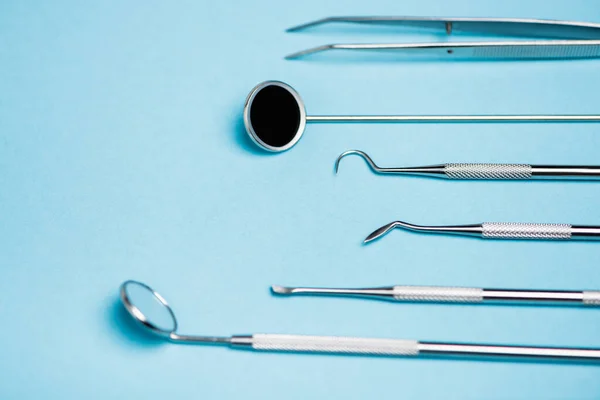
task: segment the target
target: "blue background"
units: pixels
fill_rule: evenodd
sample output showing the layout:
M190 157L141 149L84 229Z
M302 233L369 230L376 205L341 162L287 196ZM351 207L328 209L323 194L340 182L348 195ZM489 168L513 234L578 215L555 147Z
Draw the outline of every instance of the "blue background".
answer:
M309 125L300 143L287 153L272 156L258 151L244 135L241 117L244 99L255 83L274 78L290 83L302 94L309 114L598 113L599 61L495 62L419 62L333 53L300 61L284 61L284 54L328 42L383 42L444 39L440 33L398 34L393 29L332 26L304 33L284 33L285 28L328 15L517 16L600 22L597 0L461 1L426 0L197 2L193 1L99 2L64 1L28 2L3 0L0 6L0 389L0 399L51 398L205 398L289 399L328 398L592 399L600 397L600 366L521 362L436 360L255 353L216 347L183 346L159 342L140 333L124 315L116 299L121 281L134 278L154 286L174 306L183 334L293 333L543 345L600 346L600 314L594 309L569 308L407 304L328 298L273 298L269 284L351 286L406 284L519 288L600 289L599 248L597 243L505 242L410 234L398 231L367 247L360 244L374 228L397 218L430 225L504 221L600 224L600 185L589 183L456 182L372 175L359 158L345 159L337 178L332 163L342 151L358 147L384 166L422 165L446 162L522 162L542 164L600 164L598 124L388 125Z

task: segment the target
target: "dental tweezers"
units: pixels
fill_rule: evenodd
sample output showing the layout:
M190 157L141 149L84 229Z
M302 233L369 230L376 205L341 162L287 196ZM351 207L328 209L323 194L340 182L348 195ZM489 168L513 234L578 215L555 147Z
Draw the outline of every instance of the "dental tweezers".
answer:
M474 18L466 17L450 18L428 17L407 17L403 16L393 17L368 16L366 17L329 17L290 28L287 32L295 32L329 23L352 23L372 25L394 25L425 28L437 28L445 31L448 36L455 31L536 38L546 38L542 40L475 41L467 42L394 43L362 44L329 44L307 49L288 55L286 59L296 59L307 55L330 50L390 50L406 55L444 56L454 58L521 59L580 58L591 58L600 57L600 24L583 22L537 19L507 18Z
M336 160L334 170L337 175L341 159L349 155L357 155L363 158L374 173L385 175L413 175L454 180L600 180L600 166L568 166L546 165L512 164L470 163L450 163L434 165L414 167L381 168L365 153L358 150L350 150L341 154Z
M370 234L364 241L365 244L380 238L396 228L423 233L446 234L459 235L477 237L485 239L522 239L555 240L600 240L600 226L592 226L546 223L508 223L488 222L480 224L444 226L428 226L416 225L401 221L394 221L379 228Z
M502 303L507 302L530 303L540 303L589 306L600 306L600 291L533 290L499 289L492 289L461 287L422 286L396 286L372 288L325 288L303 287L288 287L273 285L271 288L274 293L281 295L316 295L361 297L402 302L473 303Z

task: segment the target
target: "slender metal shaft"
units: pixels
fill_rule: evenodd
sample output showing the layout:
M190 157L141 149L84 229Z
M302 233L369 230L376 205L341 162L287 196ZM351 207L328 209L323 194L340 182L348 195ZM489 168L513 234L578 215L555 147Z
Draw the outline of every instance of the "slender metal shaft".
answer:
M447 123L456 122L479 122L483 123L488 122L548 122L552 123L561 122L600 122L600 115L594 115L452 115L383 115L379 116L371 115L322 116L317 115L311 116L306 116L306 122L323 123L370 123L377 122L386 123L403 122L407 123L430 122L443 122Z
M491 356L502 357L506 356L515 357L550 359L600 360L600 349L586 348L569 348L526 346L477 345L473 344L449 343L427 342L419 342L418 346L419 354L425 355L462 356Z
M199 336L189 335L180 335L174 332L169 335L169 340L173 342L192 344L204 344L227 345L231 344L232 337Z
M373 288L324 288L302 287L286 287L274 285L271 290L278 295L315 295L361 297L380 299L403 302L440 302L463 303L502 303L506 302L533 303L546 303L570 305L600 306L600 291L531 290L509 289L493 289L458 287L420 286L396 286Z

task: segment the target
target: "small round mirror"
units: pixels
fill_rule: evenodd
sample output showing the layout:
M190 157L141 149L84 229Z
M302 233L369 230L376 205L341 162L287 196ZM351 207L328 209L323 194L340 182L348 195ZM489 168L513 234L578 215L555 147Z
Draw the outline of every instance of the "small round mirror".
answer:
M291 86L279 81L266 81L256 86L249 94L244 107L244 122L247 133L256 144L267 151L276 152L284 151L292 147L301 137L304 131L306 123L306 113L304 105L299 95Z
M130 315L136 320L155 333L165 336L168 336L176 331L177 327L177 322L174 313L164 298L148 286L140 282L130 280L122 283L120 294L122 303Z

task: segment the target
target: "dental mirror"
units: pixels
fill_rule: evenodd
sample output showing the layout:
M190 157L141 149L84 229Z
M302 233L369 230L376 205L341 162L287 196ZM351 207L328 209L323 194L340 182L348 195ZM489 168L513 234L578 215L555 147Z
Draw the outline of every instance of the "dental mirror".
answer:
M423 342L412 340L350 337L271 334L237 335L228 337L194 336L176 334L177 326L175 315L165 299L150 287L140 282L130 280L123 283L120 290L121 301L129 314L145 328L173 342L203 344L221 344L233 347L266 351L331 353L400 356L437 355L490 356L512 356L534 358L571 359L600 361L600 349L582 348L569 348L526 346L514 346L479 344L467 344L432 342Z
M168 336L177 330L177 322L174 313L164 298L154 291L148 286L142 283L130 280L123 283L121 287L120 295L122 303L131 316L137 321L155 333L162 336Z
M393 123L400 123L433 122L438 123L461 122L539 122L600 122L600 115L451 115L379 115L313 116L307 115L303 101L297 91L288 84L278 81L265 81L254 87L246 99L243 116L246 131L254 143L263 149L270 152L282 152L291 148L299 141L304 132L307 123L311 122L320 123L374 123L378 122Z

